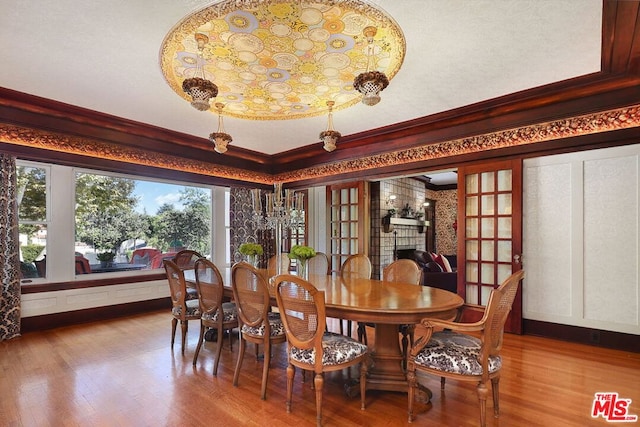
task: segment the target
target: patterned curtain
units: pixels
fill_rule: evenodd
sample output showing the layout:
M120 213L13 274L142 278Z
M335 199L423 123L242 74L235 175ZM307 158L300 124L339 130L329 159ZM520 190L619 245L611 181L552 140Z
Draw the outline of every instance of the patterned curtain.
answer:
M20 335L20 294L18 221L16 166L15 157L0 153L0 275L2 279L2 288L0 296L0 341L10 339Z

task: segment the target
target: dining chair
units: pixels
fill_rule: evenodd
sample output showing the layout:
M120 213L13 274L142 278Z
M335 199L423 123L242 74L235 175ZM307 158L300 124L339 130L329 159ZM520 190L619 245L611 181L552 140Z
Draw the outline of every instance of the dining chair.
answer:
M205 332L210 329L215 329L217 332L217 346L213 371L213 375L217 375L217 371L223 344L223 336L225 331L228 331L230 349L232 350L232 336L231 329L239 327L236 305L232 302L223 303L223 279L218 269L211 261L201 257L194 263L196 289L201 313L200 320L200 331L198 344L193 359L193 365L196 365L199 353L204 341Z
M270 271L277 271L278 262L281 268L280 272L284 274L289 272L291 261L289 258L287 253L282 253L279 257L275 255L269 258L267 265L267 269Z
M413 259L398 259L383 268L382 279L385 282L405 283L421 285L423 272L419 265ZM409 344L413 347L414 339L414 330L415 328L413 324L405 324L399 326L399 331L402 335L402 344L403 366L406 370L406 364ZM368 345L366 327L375 327L374 323L358 322L358 339Z
M461 310L468 309L484 313L480 321L473 323L463 323L430 318L424 318L418 327L425 330L425 334L419 338L411 349L408 361L407 377L409 383L408 392L408 421L413 422L413 403L418 382L416 372L427 373L441 377L441 389L444 390L446 377L458 380L477 382L477 392L480 405L480 425L484 427L486 423L486 401L488 393L487 382L491 379L494 410L494 416L499 417L499 381L502 364L500 353L503 343L504 324L511 309L520 282L524 276L523 270L511 274L497 289L492 290L486 307L470 304L462 305ZM474 335L467 334L472 331Z
M363 254L354 254L349 256L348 256L341 266L340 271L340 277L345 280L361 278L370 279L372 272L372 266L371 262L367 256ZM352 328L352 321L347 319L347 326L348 336L351 336ZM340 333L344 334L342 319L340 321ZM362 342L362 338L358 340Z
M330 268L328 256L322 252L316 252L316 256L313 257L307 260L307 271L309 274L326 275L330 275Z
M181 250L171 257L171 260L180 268L184 270L187 269L194 269L195 263L198 259L204 257L196 251L192 250ZM194 284L187 282L187 299L198 299L196 288L195 290Z
M291 412L294 379L296 367L314 372L314 384L316 399L317 425L320 426L322 421L322 409L324 373L344 369L356 365L360 365L360 387L361 409L365 409L366 375L369 362L369 353L366 345L344 335L327 332L325 325L326 320L325 295L323 291L318 291L310 282L293 275L285 274L276 276L273 280L276 288L276 299L282 318L288 343L287 390L286 407L287 413Z
M170 289L172 308L172 329L171 348L173 349L175 338L175 334L178 321L181 325L182 337L182 345L181 349L183 356L185 345L186 337L188 330L188 320L199 320L201 317L200 307L198 299L187 299L187 288L183 270L171 260L163 260L163 264L165 269Z
M255 267L245 262L238 262L232 268L232 288L238 314L240 333L240 348L234 374L233 385L237 387L247 341L253 343L256 347L256 356L260 344L264 344L264 355L261 391L261 399L265 400L271 356L271 348L273 344L285 343L286 339L282 322L279 314L271 311L269 288L265 278Z
M180 268L187 269L194 269L195 263L198 259L203 258L203 255L194 250L181 250L174 255L172 261L177 264Z

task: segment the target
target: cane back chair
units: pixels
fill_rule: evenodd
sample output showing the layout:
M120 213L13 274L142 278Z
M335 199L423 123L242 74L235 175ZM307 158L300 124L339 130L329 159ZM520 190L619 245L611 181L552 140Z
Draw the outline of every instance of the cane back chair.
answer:
M413 406L417 381L416 371L420 371L441 377L441 388L444 389L446 377L458 380L477 382L477 391L480 407L480 425L484 427L486 423L486 401L488 393L487 382L491 380L494 411L494 416L499 417L499 381L502 364L500 353L503 343L504 326L517 292L519 284L524 276L524 270L511 274L497 289L492 290L486 307L468 304L463 305L462 310L467 309L484 312L481 320L473 323L464 323L427 318L422 320L419 327L425 329L425 335L420 337L412 348L409 356L407 375L409 383L408 404L409 423L413 421ZM467 333L469 332L480 333L479 337Z
M240 332L240 348L234 374L233 385L237 387L247 341L253 343L256 347L256 357L259 353L257 348L261 343L264 347L264 355L261 391L261 399L265 400L271 356L271 348L273 344L285 343L286 339L282 322L279 314L272 311L271 306L269 289L266 280L255 267L245 262L238 262L232 268L232 288L238 312Z
M315 372L314 383L316 399L317 425L320 426L322 421L322 408L324 372L340 370L360 364L360 385L361 409L365 409L366 377L369 360L369 355L367 346L347 336L326 332L325 292L318 290L309 282L299 277L291 275L279 275L274 278L276 289L276 298L285 329L288 344L287 389L286 407L288 414L291 410L295 367Z
M204 258L199 258L194 264L196 283L196 287L201 314L200 321L200 331L198 344L193 359L193 365L196 365L199 353L203 343L206 330L214 328L217 332L217 346L215 360L213 370L213 375L217 375L218 366L222 349L224 332L228 330L229 345L232 351L232 329L238 327L238 318L235 304L231 302L223 303L223 279L217 267L210 261Z

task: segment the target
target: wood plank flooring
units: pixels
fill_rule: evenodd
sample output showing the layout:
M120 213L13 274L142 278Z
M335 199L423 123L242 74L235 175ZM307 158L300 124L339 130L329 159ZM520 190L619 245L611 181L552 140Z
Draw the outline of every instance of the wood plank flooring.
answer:
M285 411L286 365L285 345L275 347L266 401L259 399L262 361L256 361L254 347L248 346L238 387L232 387L232 380L238 348L237 338L231 352L226 339L217 377L211 375L215 343L205 343L196 368L191 365L200 325L191 321L185 355L181 356L179 338L174 349L170 350L170 315L166 311L33 333L0 344L0 426L315 426L315 402L309 374L305 383L296 376L292 414ZM503 353L503 371L500 386L501 418L492 418L492 402L488 402L488 426L590 426L609 425L604 419L590 417L595 392L617 392L621 398L632 399L629 413L640 416L640 354L599 348L528 336L506 335ZM367 410L359 410L359 398L348 398L342 388L348 372L340 372L326 376L323 411L325 426L407 426L407 402L405 393L370 391L367 395ZM444 392L440 392L439 379L430 377L424 383L434 391L432 404L417 404L417 417L412 425L455 426L478 426L478 406L474 384L448 381Z

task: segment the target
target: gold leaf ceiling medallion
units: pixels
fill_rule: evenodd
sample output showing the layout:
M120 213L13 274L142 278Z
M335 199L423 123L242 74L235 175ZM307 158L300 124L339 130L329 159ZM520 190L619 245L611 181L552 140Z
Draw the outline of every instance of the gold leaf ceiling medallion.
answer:
M328 0L304 1L225 0L208 6L189 15L176 24L166 36L160 48L160 66L167 83L180 97L192 102L181 87L185 80L195 77L200 65L205 78L218 87L216 102L224 103L226 116L243 119L260 120L284 120L318 116L326 113L327 102L334 102L334 111L353 106L362 99L362 94L352 87L355 77L365 72L371 55L376 57L371 69L384 73L390 81L397 73L403 62L406 48L404 36L398 24L385 12L376 6L357 0L337 2ZM364 33L366 27L374 27L376 31L375 52L370 52L371 45ZM207 41L199 46L194 34Z

